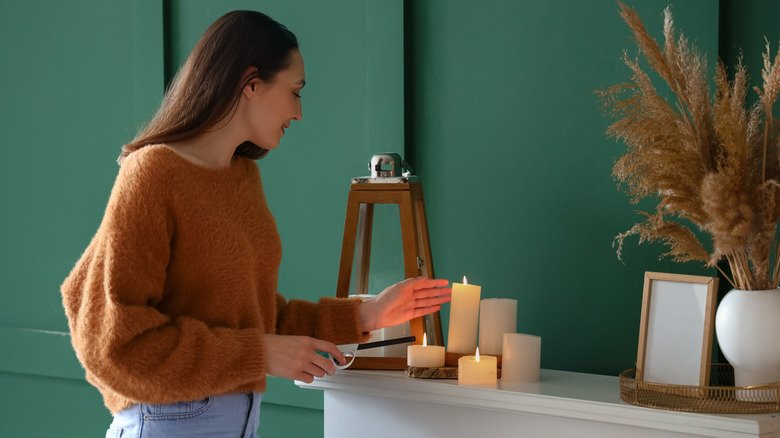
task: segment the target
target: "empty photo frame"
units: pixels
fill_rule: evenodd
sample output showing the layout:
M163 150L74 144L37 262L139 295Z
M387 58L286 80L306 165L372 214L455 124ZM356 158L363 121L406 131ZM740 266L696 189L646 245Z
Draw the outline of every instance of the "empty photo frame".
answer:
M693 386L708 386L709 382L718 278L709 277L663 273L645 272L636 373L636 380L656 383Z

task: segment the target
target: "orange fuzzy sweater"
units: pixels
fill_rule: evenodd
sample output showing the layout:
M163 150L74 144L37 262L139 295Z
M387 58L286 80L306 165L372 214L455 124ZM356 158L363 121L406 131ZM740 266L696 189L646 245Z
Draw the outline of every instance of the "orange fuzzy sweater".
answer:
M315 303L285 299L275 291L282 248L274 219L266 204L258 169L254 161L236 156L228 169L216 170L195 166L164 145L147 146L129 155L120 169L102 223L90 244L61 288L75 351L86 371L87 380L99 389L109 410L114 414L136 403L170 403L235 392L264 392L266 377L262 335L267 333L307 335L341 344L366 340L368 334L359 332L357 317L358 300L326 297Z

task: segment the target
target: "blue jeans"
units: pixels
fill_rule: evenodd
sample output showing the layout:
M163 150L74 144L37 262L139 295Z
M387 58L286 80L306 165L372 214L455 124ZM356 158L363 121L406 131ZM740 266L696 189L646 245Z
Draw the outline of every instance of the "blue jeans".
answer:
M243 393L210 397L200 400L160 405L137 404L114 415L114 419L106 434L106 438L145 438L196 437L257 438L258 432L260 408L262 394Z

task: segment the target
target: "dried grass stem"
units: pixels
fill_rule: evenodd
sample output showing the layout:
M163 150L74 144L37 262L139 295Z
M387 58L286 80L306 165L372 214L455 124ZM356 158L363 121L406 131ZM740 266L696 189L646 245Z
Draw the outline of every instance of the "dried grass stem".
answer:
M679 262L700 261L716 269L737 289L777 288L780 281L780 247L777 243L776 232L780 206L780 155L778 151L778 135L773 125L772 108L780 91L780 52L772 59L767 41L762 74L763 88L757 88L760 103L747 106L748 76L740 58L731 78L722 62L716 66L715 93L710 93L706 59L681 33L676 34L670 8L664 11L663 48L648 34L636 11L619 2L620 14L631 29L644 61L668 86L676 103L672 104L657 91L654 81L638 60L624 55L624 61L631 72L631 82L614 86L599 93L608 113L617 119L607 130L607 135L623 141L627 147L626 153L618 159L613 168L613 176L635 204L646 197L657 201L656 212L643 212L645 219L616 237L618 258L626 237L638 236L640 241L662 241L668 248L666 255ZM724 257L730 265L731 277L716 264ZM701 236L709 236L708 241L702 243Z

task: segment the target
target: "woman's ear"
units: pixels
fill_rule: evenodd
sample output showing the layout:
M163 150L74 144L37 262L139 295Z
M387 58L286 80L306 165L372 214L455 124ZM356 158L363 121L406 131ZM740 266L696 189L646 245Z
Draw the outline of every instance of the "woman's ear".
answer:
M257 67L251 66L245 70L243 74L241 83L245 84L242 92L246 97L251 98L253 94L255 94L260 86L262 81L257 77Z

